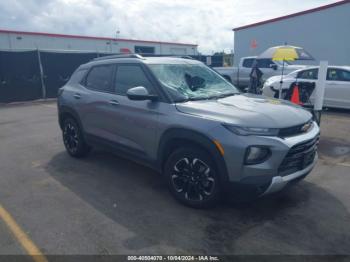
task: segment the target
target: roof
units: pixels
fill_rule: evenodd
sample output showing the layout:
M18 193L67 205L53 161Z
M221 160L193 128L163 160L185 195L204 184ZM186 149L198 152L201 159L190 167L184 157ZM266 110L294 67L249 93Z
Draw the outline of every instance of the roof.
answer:
M148 64L202 64L202 62L194 59L191 59L179 57L171 57L167 56L163 57L144 57L144 62Z
M301 68L293 71L288 74L291 74L297 72L303 71L306 70L318 69L321 66L317 65L319 66L306 66L305 68ZM328 65L327 68L330 69L342 69L350 71L350 66L342 66L332 65Z
M259 22L243 26L234 28L231 30L235 31L238 31L244 29L261 25L279 21L303 15L320 11L331 8L337 6L350 3L350 0L343 0L330 4L326 5L311 9L295 13L288 15L275 18Z
M92 60L86 64L88 66L92 64L98 64L113 63L117 62L124 63L136 62L140 63L153 64L202 64L202 62L194 59L183 58L179 57L163 56L145 57L141 56L137 57L133 57L131 54L130 57L125 56L125 57L112 56L102 57L95 59Z
M0 29L0 35L1 33L14 34L29 35L40 36L52 37L71 38L85 39L94 40L102 40L109 41L130 42L148 43L155 44L165 44L178 45L195 46L199 46L196 44L179 43L171 42L151 41L149 40L137 40L133 39L115 38L103 37L89 36L77 35L59 34L49 33L39 32L19 31Z

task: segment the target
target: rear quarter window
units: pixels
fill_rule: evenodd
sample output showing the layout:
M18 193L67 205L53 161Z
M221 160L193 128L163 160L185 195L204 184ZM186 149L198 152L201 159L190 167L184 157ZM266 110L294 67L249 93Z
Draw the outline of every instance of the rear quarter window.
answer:
M79 69L75 71L72 75L68 83L75 84L80 83L83 79L87 71L87 69Z
M85 86L89 89L101 92L114 92L114 88L112 85L112 81L113 75L114 65L110 64L106 64L104 65L97 65L92 67L87 75L85 79Z

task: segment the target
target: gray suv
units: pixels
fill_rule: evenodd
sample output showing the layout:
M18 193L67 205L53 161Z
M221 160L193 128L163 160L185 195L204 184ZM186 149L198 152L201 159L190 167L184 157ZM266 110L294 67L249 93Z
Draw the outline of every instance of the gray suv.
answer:
M301 107L288 102L255 95L242 94L230 83L203 63L187 58L163 57L143 57L136 55L119 55L99 58L81 66L76 70L67 84L59 90L58 103L59 123L62 130L64 144L69 154L74 157L83 157L96 145L105 147L122 156L151 167L162 174L171 192L178 201L193 207L207 207L215 205L224 193L232 193L238 199L261 196L280 190L290 183L304 178L313 168L317 159L317 147L319 136L319 127L312 119L312 115Z

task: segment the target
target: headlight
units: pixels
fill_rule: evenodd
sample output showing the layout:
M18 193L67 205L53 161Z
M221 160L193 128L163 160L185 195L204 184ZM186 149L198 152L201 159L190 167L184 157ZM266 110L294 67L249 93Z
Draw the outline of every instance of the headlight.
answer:
M258 146L250 146L249 148L248 146L245 156L245 163L246 165L259 164L265 161L270 157L271 153L270 149L268 147Z
M223 124L225 125L223 126L232 132L238 135L249 136L247 135L252 135L271 136L277 136L279 131L279 129L277 128L269 128L251 127L241 127L237 126L227 125Z

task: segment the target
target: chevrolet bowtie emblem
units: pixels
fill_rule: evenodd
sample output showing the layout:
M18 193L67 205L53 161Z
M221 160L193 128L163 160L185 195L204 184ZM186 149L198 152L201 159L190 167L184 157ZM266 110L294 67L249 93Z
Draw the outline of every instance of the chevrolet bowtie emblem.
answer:
M312 122L309 122L307 123L301 127L301 131L303 132L307 132L310 128L312 124Z

